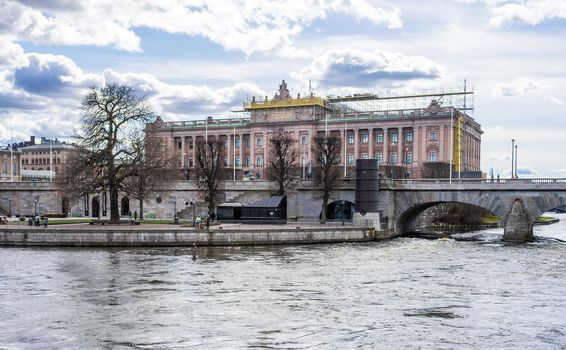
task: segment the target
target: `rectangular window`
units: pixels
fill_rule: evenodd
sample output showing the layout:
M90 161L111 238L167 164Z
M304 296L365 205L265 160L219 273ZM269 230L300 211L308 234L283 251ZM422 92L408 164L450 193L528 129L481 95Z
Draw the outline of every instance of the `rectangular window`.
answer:
M178 149L182 149L182 142L178 142Z
M413 157L412 153L407 153L405 159L405 163L408 165L412 164L413 158Z
M240 139L238 136L235 140L235 148L238 149L240 148Z
M405 135L405 138L406 142L413 142L413 135L412 131L408 131Z
M250 138L246 138L245 141L245 148L248 149L250 148Z
M383 156L382 154L378 154L377 153L376 158L378 165L381 165L383 162Z
M228 166L228 159L226 158L224 158L224 162L223 160L224 166Z
M437 131L433 130L431 131L430 132L430 141L436 141L437 139L436 132Z
M398 157L396 153L392 153L391 156L391 164L396 165L398 161Z
M259 147L263 146L263 139L262 137L258 137L257 140L256 145Z
M301 144L303 145L307 145L307 136L302 136L301 140Z
M263 164L263 157L261 156L257 156L256 161L256 165L258 166L262 166Z
M193 149L193 140L190 140L189 143L189 149Z
M227 150L228 148L228 139L226 139L228 138L224 139L224 149Z
M436 152L434 151L430 151L429 157L430 155L430 161L432 162L436 162Z
M354 133L348 133L348 144L354 144Z
M354 163L354 156L350 154L348 154L347 157L347 164L349 165L353 165Z
M398 134L396 133L392 133L391 136L391 142L393 143L397 143L398 141Z
M189 166L191 169L194 165L193 160L191 159L189 159Z
M250 160L250 156L247 156L246 159L246 165L248 168L251 164Z
M383 143L383 134L381 133L379 134L377 134L377 143Z
M8 161L4 160L3 163L3 168L2 173L5 175L9 174L8 173L8 169L9 169L8 165Z
M237 157L235 159L235 166L238 167L240 166L240 159L241 158Z
M369 134L367 132L363 132L362 135L362 143L367 144L369 141Z

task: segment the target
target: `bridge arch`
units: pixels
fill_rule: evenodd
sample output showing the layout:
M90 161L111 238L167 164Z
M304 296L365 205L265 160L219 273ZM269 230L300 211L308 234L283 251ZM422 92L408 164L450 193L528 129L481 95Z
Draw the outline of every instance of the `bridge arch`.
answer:
M420 215L430 208L443 204L455 203L459 204L463 204L470 207L479 208L494 215L500 216L496 214L491 211L473 204L461 202L451 201L439 201L435 202L430 202L417 204L409 208L400 214L395 224L396 225L395 230L398 234L402 234L406 233Z
M509 190L497 190L493 191L477 190L454 190L444 191L440 189L435 191L427 190L414 190L396 191L394 215L389 227L394 229L396 235L404 234L412 222L425 210L436 205L444 203L460 203L481 208L499 217L504 225L516 199L520 200L526 214L527 226L531 228L537 217L549 210L566 204L566 192L545 190L529 189L529 191Z
M425 210L434 206L445 203L459 203L481 208L499 217L504 222L511 209L513 199L508 200L492 192L488 192L434 191L400 191L396 194L395 203L395 214L393 226L396 234L404 234L411 223Z

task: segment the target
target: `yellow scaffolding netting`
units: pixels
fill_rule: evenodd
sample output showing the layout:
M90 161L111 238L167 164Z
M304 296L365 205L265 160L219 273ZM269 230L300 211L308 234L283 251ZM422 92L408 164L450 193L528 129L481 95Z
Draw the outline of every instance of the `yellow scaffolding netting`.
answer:
M454 171L458 171L461 167L461 163L462 135L462 125L464 121L464 115L460 115L455 118L453 134L454 139L453 148L453 163Z
M259 109L276 108L295 107L310 106L317 105L323 107L325 106L325 100L319 97L308 97L310 98L290 99L278 100L256 101L249 102L244 104L244 109L247 110Z

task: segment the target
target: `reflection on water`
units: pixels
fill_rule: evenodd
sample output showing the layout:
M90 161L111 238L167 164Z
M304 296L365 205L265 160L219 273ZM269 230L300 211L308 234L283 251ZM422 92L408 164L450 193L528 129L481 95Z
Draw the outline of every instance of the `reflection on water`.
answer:
M566 214L556 214L563 220L555 225L535 227L536 242L523 245L501 243L502 229L497 229L461 234L476 237L478 241L403 239L363 244L257 247L199 248L197 260L193 260L191 248L119 249L54 249L0 248L0 348L18 349L73 348L139 349L230 348L264 347L275 348L430 348L441 349L514 348L566 348L566 263L566 243Z

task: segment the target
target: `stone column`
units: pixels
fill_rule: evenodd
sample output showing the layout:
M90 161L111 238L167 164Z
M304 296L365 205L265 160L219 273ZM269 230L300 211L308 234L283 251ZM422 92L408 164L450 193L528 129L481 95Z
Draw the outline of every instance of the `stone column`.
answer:
M256 142L255 138L255 134L252 130L250 133L250 168L255 170L255 142Z
M368 138L369 136L368 143L368 148L369 158L374 159L375 159L374 144L375 144L374 135L374 131L373 127L370 127L368 131Z
M426 148L427 142L427 138L426 127L419 127L420 138L421 144L421 164L422 162L426 162L428 161L427 156L427 152L426 154L427 146Z
M242 168L243 170L244 155L244 151L243 153L244 147L244 143L243 134L238 134L237 136L239 137L240 143L239 155L240 161L240 165Z
M342 148L341 152L344 153L343 156L343 161L342 166L347 166L347 141L348 131L345 127L344 131L344 135Z
M264 168L268 165L269 157L269 139L270 133L268 132L266 132L264 138Z
M181 139L181 145L182 143L181 150L181 168L185 168L185 136L182 136Z
M403 165L404 163L404 156L403 139L403 135L402 130L403 130L400 126L398 129L397 127L398 138L397 153L398 165Z
M419 144L420 140L420 136L417 129L413 127L412 131L413 133L413 166L416 166L420 164L419 156L419 151L420 149Z
M230 166L233 162L233 149L232 151L233 144L235 141L235 140L231 142L231 134L228 134L226 135L228 147L227 148L227 154L228 164L229 168Z
M357 128L355 129L354 130L354 162L358 159L360 158L359 153L359 148L360 150L359 143L359 129Z
M383 164L386 165L390 164L388 150L389 152L389 146L388 131L387 127L384 127L383 130Z

